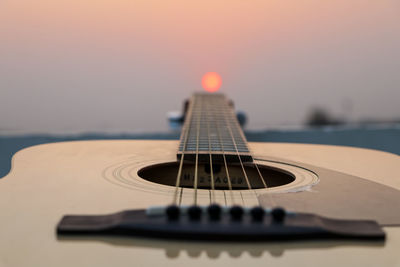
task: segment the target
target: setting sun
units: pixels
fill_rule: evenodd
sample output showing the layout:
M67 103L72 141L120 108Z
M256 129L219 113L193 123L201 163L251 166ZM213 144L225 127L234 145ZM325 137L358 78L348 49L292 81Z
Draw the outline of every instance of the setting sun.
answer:
M222 80L219 74L215 72L209 72L205 74L202 79L202 85L205 90L209 92L217 92L220 87L222 83Z

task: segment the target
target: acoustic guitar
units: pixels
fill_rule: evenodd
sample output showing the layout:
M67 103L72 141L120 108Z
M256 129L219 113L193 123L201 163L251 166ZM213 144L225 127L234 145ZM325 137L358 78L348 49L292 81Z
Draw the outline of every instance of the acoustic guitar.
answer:
M351 147L280 143L248 143L237 120L231 102L222 94L193 94L186 108L180 141L153 141L121 140L65 142L39 145L24 149L13 155L11 172L0 180L0 266L251 266L400 266L400 174L400 156L384 152Z

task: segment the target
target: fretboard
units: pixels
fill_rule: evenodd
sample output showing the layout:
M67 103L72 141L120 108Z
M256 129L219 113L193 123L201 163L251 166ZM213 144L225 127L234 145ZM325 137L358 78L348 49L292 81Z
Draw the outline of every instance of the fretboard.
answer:
M194 94L189 103L187 110L180 140L180 144L178 152L178 159L184 154L184 160L193 160L197 154L200 161L207 161L212 153L213 160L222 159L224 155L228 160L232 161L238 160L240 156L242 161L251 161L252 159L250 155L246 140L232 107L223 94Z

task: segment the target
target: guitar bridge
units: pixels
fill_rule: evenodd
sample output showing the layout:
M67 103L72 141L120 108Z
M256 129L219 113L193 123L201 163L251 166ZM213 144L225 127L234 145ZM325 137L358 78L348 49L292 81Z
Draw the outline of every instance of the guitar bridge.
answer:
M57 227L57 234L62 235L110 235L139 236L155 238L202 240L231 241L260 241L283 240L319 239L350 239L381 240L385 239L385 233L375 221L363 220L341 220L328 218L312 214L288 212L281 208L267 209L257 207L249 209L238 206L228 207L221 207L217 205L203 206L179 207L175 206L163 207L153 207L146 210L129 210L107 215L72 215L64 216Z

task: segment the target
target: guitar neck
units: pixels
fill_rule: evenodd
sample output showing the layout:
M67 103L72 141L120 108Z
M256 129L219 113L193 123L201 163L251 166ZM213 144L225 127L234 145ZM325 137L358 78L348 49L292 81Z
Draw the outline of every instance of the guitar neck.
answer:
M183 156L185 160L194 160L197 156L200 161L208 161L211 154L214 160L223 160L224 156L228 161L239 161L239 156L242 161L253 161L247 145L247 141L245 137L231 105L224 95L220 94L202 94L198 93L193 95L190 100L181 134L180 143L178 153L178 160Z

